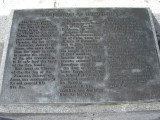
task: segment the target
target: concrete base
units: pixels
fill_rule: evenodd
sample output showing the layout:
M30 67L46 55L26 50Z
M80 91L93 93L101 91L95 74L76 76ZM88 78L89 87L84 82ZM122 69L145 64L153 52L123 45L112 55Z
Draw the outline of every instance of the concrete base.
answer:
M148 111L144 112L137 112L119 113L104 113L106 112L100 113L90 113L72 114L40 114L11 114L1 113L0 116L0 120L62 120L60 119L67 120L160 120L160 111Z

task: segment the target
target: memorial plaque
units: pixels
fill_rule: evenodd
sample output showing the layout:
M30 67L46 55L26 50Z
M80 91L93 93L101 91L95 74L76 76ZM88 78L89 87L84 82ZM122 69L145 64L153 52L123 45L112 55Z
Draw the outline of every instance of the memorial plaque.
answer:
M7 55L2 87L1 98L0 96L1 102L8 103L91 103L98 103L138 101L156 101L160 99L160 77L159 54L158 45L156 39L151 13L149 9L141 8L95 8L93 9L57 9L35 10L15 10L14 12L12 25L8 47Z

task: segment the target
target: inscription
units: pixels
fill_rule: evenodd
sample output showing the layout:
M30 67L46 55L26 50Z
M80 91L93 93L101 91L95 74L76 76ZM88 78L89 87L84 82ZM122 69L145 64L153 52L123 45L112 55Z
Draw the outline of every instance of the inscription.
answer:
M14 50L14 54L12 66L13 66L12 77L10 80L10 89L24 89L28 86L35 85L45 85L46 82L50 82L55 81L55 78L53 74L55 69L54 67L48 66L46 65L49 64L49 63L53 65L57 62L56 55L57 51L55 48L56 44L57 46L57 42L53 37L57 34L57 30L56 26L52 25L51 22L42 20L32 21L34 20L24 20L19 23L17 32L16 37L16 46Z
M94 26L95 23L100 24L95 21L89 20L85 18L80 18L82 19L69 20L63 21L62 29L63 33L62 35L63 37L61 41L61 52L60 50L61 57L60 64L61 68L61 72L60 74L61 78L60 82L60 86L62 86L60 90L60 96L94 96L95 92L103 92L103 90L101 89L95 88L92 84L96 84L97 81L102 81L105 73L105 69L103 65L105 60L104 55L104 50L102 47L102 42L99 42L101 35L101 33L99 33L93 30Z

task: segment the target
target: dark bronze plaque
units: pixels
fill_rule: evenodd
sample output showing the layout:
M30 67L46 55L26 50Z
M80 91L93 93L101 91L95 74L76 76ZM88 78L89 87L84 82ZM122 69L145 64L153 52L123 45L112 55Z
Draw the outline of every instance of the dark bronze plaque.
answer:
M131 101L155 101L160 99L160 70L157 43L154 31L152 19L149 9L113 8L108 9L102 8L100 9L64 9L32 10L16 10L14 13L9 43L1 95L1 102L14 103L55 103L59 102L68 103L99 103L108 102Z

